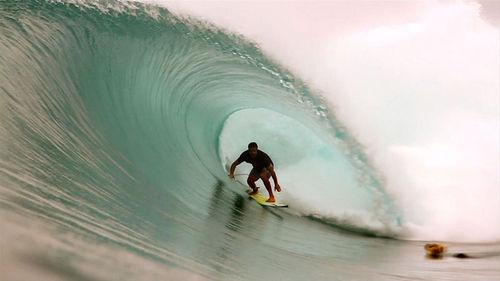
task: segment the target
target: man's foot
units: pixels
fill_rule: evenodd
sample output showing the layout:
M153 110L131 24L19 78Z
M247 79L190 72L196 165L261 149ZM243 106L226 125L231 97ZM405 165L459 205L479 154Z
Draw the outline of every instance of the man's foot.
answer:
M270 197L270 198L266 200L266 202L271 203L275 203L276 201L274 197Z
M252 189L250 190L248 194L250 195L254 195L258 193L258 189L260 188L256 187L258 188Z

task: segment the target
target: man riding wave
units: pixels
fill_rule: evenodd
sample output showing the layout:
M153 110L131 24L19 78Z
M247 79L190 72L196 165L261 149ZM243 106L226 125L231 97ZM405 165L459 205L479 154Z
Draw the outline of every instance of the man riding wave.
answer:
M276 201L274 195L272 191L271 184L269 180L269 176L273 178L275 189L279 193L281 190L276 174L274 170L274 166L273 162L269 156L264 152L258 149L257 143L253 142L248 144L248 149L241 154L237 160L233 162L230 168L229 177L234 179L234 172L237 166L243 162L251 163L253 167L247 179L247 183L252 190L249 194L252 195L256 194L258 192L258 188L255 183L258 179L262 180L269 194L269 197L266 202L274 203Z

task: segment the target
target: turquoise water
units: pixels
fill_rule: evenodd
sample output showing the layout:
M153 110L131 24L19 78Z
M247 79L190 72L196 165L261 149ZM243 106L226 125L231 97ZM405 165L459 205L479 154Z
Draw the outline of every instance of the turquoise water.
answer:
M256 45L242 37L195 20L177 18L164 9L145 5L104 1L72 3L52 1L2 1L0 8L0 143L0 203L2 264L0 273L9 280L234 280L415 280L433 273L433 279L490 280L498 276L498 245L455 245L483 258L471 260L457 271L457 260L449 258L440 263L424 259L420 242L406 242L401 231L404 216L384 189L383 180L364 153L363 149L335 117L334 113L296 77L262 54ZM254 139L273 157L284 191L279 198L291 204L288 210L263 209L245 196L243 183L248 167L239 167L238 182L228 180L226 166ZM465 269L482 270L473 273Z

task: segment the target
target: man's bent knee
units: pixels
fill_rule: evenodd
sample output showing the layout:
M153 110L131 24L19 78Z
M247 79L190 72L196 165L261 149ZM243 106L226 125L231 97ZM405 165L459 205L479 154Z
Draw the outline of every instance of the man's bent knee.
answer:
M248 177L247 179L247 183L252 183L257 181L259 179L252 177Z

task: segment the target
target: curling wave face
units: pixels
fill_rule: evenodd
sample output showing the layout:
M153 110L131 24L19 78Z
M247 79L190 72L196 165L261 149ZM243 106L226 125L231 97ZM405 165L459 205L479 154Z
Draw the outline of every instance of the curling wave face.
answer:
M193 20L177 18L164 9L136 4L110 2L106 4L50 2L5 1L0 10L0 90L1 94L0 111L0 206L17 214L41 218L70 231L98 237L174 262L177 257L165 249L164 244L177 243L175 252L181 255L193 255L190 249L197 231L203 233L203 226L213 207L213 192L225 189L243 194L243 187L228 180L224 168L245 146L250 139L257 140L272 155L285 188L290 187L282 196L291 202L298 214L309 216L346 228L379 235L392 235L399 224L399 216L361 148L320 100L314 97L302 82L264 56L254 44L238 36ZM232 206L233 202L222 196L217 206ZM181 233L193 239L175 240ZM158 242L157 236L170 238Z

